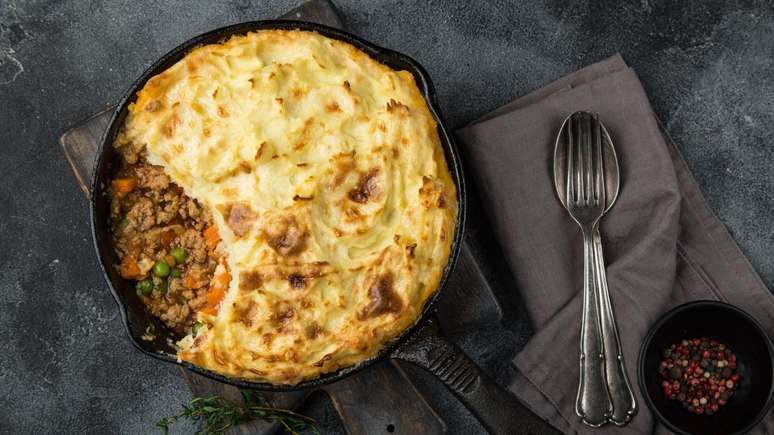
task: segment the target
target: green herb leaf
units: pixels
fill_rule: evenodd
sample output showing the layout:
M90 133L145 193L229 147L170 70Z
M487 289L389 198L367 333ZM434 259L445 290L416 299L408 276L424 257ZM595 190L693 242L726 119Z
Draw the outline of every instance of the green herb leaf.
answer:
M320 431L315 420L289 410L271 407L263 396L256 392L249 390L240 390L243 398L243 404L238 404L216 396L195 398L185 405L180 413L160 420L155 424L162 429L164 434L168 434L169 426L178 420L183 419L199 423L203 426L195 433L199 435L218 435L241 423L255 419L259 419L278 424L291 434L296 435L308 430L315 434L319 435Z

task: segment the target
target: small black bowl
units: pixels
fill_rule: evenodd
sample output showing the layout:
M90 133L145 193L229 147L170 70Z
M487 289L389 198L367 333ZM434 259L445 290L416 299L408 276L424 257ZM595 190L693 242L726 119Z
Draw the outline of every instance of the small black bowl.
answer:
M649 331L640 349L638 367L638 382L646 403L659 421L676 433L690 435L727 435L748 433L771 409L774 397L774 348L770 339L758 322L745 312L731 305L714 301L696 301L676 307L662 316ZM730 347L737 357L737 366L742 378L741 383L725 406L713 415L696 415L685 410L677 400L669 400L661 390L661 377L657 371L665 348L684 339L698 338L704 336L716 339Z

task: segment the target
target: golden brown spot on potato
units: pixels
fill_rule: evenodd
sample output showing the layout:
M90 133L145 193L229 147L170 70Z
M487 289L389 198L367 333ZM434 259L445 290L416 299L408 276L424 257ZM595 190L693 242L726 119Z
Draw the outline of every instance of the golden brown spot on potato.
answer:
M262 279L260 274L256 272L252 271L241 271L239 277L240 282L239 285L240 290L246 291L255 290L259 288L262 284Z
M278 327L282 327L290 321L295 315L295 310L292 308L279 308L271 313L270 319L274 326Z
M263 371L256 369L248 368L247 370L252 373L260 377L264 377L267 373L264 371Z
M158 75L153 77L147 81L146 86L148 88L153 88L159 85L159 82L162 81L162 75Z
M300 306L305 309L307 309L311 307L312 306L311 302L307 299L302 299L300 302Z
M212 96L214 98L216 98L218 94L220 88L218 87L213 91Z
M349 199L357 203L363 204L369 201L369 200L377 198L381 193L381 189L378 182L379 169L373 169L364 174L361 174L361 176L356 187L348 192Z
M322 327L315 321L313 321L308 325L306 326L305 331L305 335L309 340L314 339L322 333L323 331Z
M242 203L231 203L226 205L226 209L224 215L227 224L237 237L241 237L248 233L251 227L253 221L257 218L257 214L252 210L248 204Z
M289 283L292 288L297 289L303 289L307 286L308 277L297 273L292 273L287 278Z
M294 195L293 200L294 201L308 201L313 199L313 196L307 197L303 197L298 195Z
M437 204L439 208L444 208L446 204L446 195L445 191L441 191L438 196L438 199Z
M342 231L336 228L333 228L333 232L336 237L342 237L343 235Z
M419 190L420 199L425 207L428 208L435 206L443 208L446 204L446 198L443 185L439 182L427 176L423 176L423 185Z
M400 150L397 148L393 148L392 151L393 158L399 158L400 154Z
M414 252L417 246L416 242L406 246L406 250L408 255L410 258L414 258Z
M249 78L248 81L250 84L251 89L254 88L255 88L255 80L253 78Z
M280 104L280 105L284 103L284 99L282 98L277 97L276 99L275 97L275 101Z
M197 66L192 57L186 63L186 68L189 73L193 74L196 72L198 67Z
M303 229L294 216L288 216L282 215L270 220L264 229L264 235L271 247L279 254L286 257L298 254L305 249L308 236L307 232Z
M308 165L308 163L303 162L301 163L297 163L296 166L299 167L307 167Z
M269 145L265 141L261 143L256 153L255 158L256 161L260 159L264 151L267 147Z
M312 55L312 57L316 64L322 69L326 69L326 68L315 55Z
M244 161L241 161L239 165L239 169L244 173L251 173L253 169L251 165L248 163Z
M347 176L355 167L354 158L355 153L354 151L350 153L341 153L335 156L331 160L332 166L334 169L334 177L332 183L332 189L338 188Z
M312 130L315 124L315 120L312 116L304 121L304 125L300 132L299 136L294 145L294 149L297 150L301 149L306 146L310 139L312 134Z
M377 127L381 132L386 132L387 130L386 125L383 123L379 123Z
M325 108L327 112L332 113L339 112L341 111L340 107L338 103L334 101L328 104L327 104Z
M296 87L295 86L292 90L292 96L295 98L300 98L304 93L302 90Z
M403 302L399 295L393 290L393 279L391 274L382 274L373 282L368 290L369 303L357 316L359 320L375 317L388 313L398 314L403 308Z
M287 361L296 362L297 362L297 356L296 352L292 349L289 349L285 351L284 356Z
M247 305L242 307L236 307L234 310L234 316L237 321L241 323L247 327L252 327L254 323L255 318L258 313L258 306L253 301L249 301Z
M228 188L223 188L221 191L222 195L229 198L233 198L237 196L237 191L235 188L227 187Z
M408 107L401 103L391 98L389 102L387 103L386 108L388 112L392 113L396 113L400 112L406 114L404 113L408 113L409 109Z
M161 130L162 133L165 137L170 138L174 136L177 128L180 122L180 120L177 114L173 114L162 127Z
M208 137L210 137L211 136L211 132L209 128L204 128L202 131L203 136Z
M228 117L229 115L229 114L226 108L222 106L218 106L217 112L220 117Z
M267 346L271 346L275 336L273 333L264 333L262 336L262 340L265 345Z
M326 354L326 355L322 357L319 361L315 362L314 365L316 367L322 367L325 363L326 362L332 358L332 354Z
M277 75L273 72L271 72L268 77L269 80L274 79L276 76Z
M399 234L395 234L393 239L395 243L399 243L401 236Z
M158 100L153 100L146 104L146 105L144 109L149 112L154 112L161 108L161 102Z
M227 358L216 348L217 349L213 349L212 353L214 358L218 364L222 366L226 365Z
M358 209L353 207L348 207L343 210L343 212L346 221L351 222L352 222L364 219L362 215Z
M345 80L343 83L344 88L349 91L350 89L351 91L351 86L349 82L350 81Z

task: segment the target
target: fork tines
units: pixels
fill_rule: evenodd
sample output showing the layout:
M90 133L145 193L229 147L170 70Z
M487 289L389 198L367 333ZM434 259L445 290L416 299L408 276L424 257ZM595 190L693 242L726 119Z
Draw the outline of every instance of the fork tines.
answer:
M605 188L603 168L602 135L598 114L584 111L574 112L568 119L566 128L567 134L566 142L567 150L567 204L577 206L605 206Z

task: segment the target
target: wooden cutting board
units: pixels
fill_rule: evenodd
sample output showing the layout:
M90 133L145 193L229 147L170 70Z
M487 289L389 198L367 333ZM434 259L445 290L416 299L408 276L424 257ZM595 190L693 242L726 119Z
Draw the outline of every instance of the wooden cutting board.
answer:
M349 435L383 434L432 435L445 433L446 426L398 364L398 361L384 361L337 382L318 388L329 396ZM464 245L458 263L439 302L438 314L440 326L448 334L502 320L502 311L469 249ZM110 106L64 133L60 139L60 144L78 182L84 193L88 198L97 149L115 107ZM315 22L342 29L343 24L333 4L327 0L310 0L280 18ZM238 388L215 381L182 368L181 373L195 396L217 395L234 400L240 400ZM315 389L288 393L262 393L273 406L293 409L298 408ZM232 433L261 435L275 433L279 427L260 421L240 425Z

